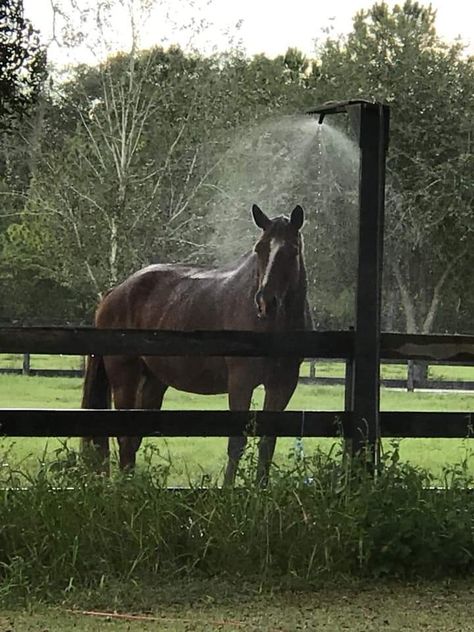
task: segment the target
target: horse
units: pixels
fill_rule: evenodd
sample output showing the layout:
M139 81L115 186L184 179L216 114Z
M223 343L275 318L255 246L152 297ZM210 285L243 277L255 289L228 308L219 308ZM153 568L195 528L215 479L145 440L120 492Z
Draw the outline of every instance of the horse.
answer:
M177 264L152 264L138 271L106 294L98 305L95 316L95 327L100 328L120 328L174 330L247 330L261 332L286 332L312 328L307 296L307 283L301 231L304 221L304 211L298 204L288 217L280 216L270 219L255 203L252 207L253 219L261 234L252 251L245 254L232 264L222 267L194 267ZM296 389L302 358L282 358L115 356L91 355L88 360L84 383L82 408L110 408L112 397L116 409L160 409L166 390L170 387L187 392L201 394L227 393L230 411L249 411L253 390L260 385L265 386L264 411L283 411ZM224 483L230 485L234 483L239 462L248 439L242 436L229 438ZM277 437L261 437L256 480L263 485L267 483ZM120 469L133 468L142 437L118 437ZM86 441L94 446L104 463L108 463L109 451L108 438L89 437Z

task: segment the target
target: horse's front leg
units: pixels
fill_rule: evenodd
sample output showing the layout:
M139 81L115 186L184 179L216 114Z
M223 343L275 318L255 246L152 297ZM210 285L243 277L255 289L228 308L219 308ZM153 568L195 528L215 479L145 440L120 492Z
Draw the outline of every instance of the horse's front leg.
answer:
M265 386L265 396L263 410L268 411L280 412L284 410L288 404L296 388L299 375L299 366L296 368L292 368L287 371L273 375ZM265 487L268 482L270 466L273 458L276 444L276 436L265 436L260 439L259 446L259 453L257 469L257 484Z
M249 411L251 400L254 387L254 382L251 378L251 372L247 366L229 369L228 389L229 403L229 407L231 411ZM244 451L247 441L247 437L243 436L229 437L227 455L228 453L228 461L224 477L224 485L233 485L234 483L239 463Z

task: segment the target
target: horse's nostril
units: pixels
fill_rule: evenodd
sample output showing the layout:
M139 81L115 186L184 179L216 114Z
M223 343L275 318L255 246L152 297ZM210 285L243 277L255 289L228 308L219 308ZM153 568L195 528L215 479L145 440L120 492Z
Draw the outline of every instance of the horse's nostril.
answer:
M258 313L258 317L261 318L266 316L266 307L265 302L263 298L263 294L262 290L258 290L255 296L255 301L257 308Z
M277 311L280 302L276 296L266 294L264 290L260 289L255 295L255 302L257 307L258 317L263 319L269 317Z

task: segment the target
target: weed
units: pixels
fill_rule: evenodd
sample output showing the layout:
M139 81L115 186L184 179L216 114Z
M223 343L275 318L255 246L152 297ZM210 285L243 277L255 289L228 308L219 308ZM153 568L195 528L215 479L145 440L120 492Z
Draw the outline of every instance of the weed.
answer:
M474 498L468 488L473 482L465 462L445 470L442 488L433 490L431 474L400 460L396 443L383 455L381 471L374 480L359 463L341 459L341 445L329 452L317 451L310 456L289 454L286 467L274 467L270 488L264 490L253 487L255 453L251 450L242 463L238 487L221 490L214 481L206 478L206 489L201 488L202 478L189 479L190 488L167 490L172 463L168 454L147 446L144 465L134 477L116 473L110 478L90 474L66 445L57 451L55 460L43 461L34 475L15 469L10 472L9 488L0 493L1 526L0 531L0 599L43 597L93 589L113 583L154 584L162 578L205 577L253 578L263 585L276 582L305 588L338 577L355 579L385 576L406 578L461 575L471 570L474 553Z

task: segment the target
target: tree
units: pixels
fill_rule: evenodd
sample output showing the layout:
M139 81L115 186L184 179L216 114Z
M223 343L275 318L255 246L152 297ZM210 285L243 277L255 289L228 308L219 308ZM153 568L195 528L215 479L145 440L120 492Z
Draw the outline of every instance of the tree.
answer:
M46 57L44 48L41 46L37 32L33 28L30 22L24 18L23 0L5 0L0 7L0 133L4 133L10 130L15 120L28 111L40 93L46 74Z
M5 0L0 7L0 201L1 205L0 218L0 309L0 317L11 316L18 312L18 301L21 291L13 282L14 272L6 261L3 245L5 241L5 232L12 222L17 221L27 198L32 172L32 156L28 146L33 137L30 133L32 128L31 123L36 117L36 106L40 100L46 76L46 52L40 43L38 34L29 21L24 18L22 0Z
M26 191L31 171L31 164L23 140L28 124L28 116L34 116L34 107L38 101L46 78L46 53L40 43L38 34L24 17L22 0L5 0L0 7L0 161L0 192L3 196L2 203L3 212L0 216L0 233L11 220L12 212L18 206L18 200Z
M81 291L98 296L124 276L144 263L167 242L170 249L178 242L172 233L179 230L181 221L188 219L186 212L196 185L194 179L195 161L185 159L182 146L187 128L194 120L193 104L181 98L170 98L169 90L179 90L189 77L181 66L181 80L177 68L184 58L181 53L170 51L169 55L158 49L149 53L120 56L87 73L86 89L77 100L67 101L71 96L66 88L65 107L75 109L76 118L74 132L65 137L59 149L49 152L46 147L36 172L23 225L32 239L22 242L36 245L36 258L49 268L51 277L69 287L82 287ZM162 115L167 103L171 107L183 104L172 126L168 126L169 118ZM184 165L180 186L174 180L172 165L176 159L179 155ZM163 81L155 84L156 74L168 72L174 63L175 67L170 74L170 85ZM153 126L158 127L165 137L158 138ZM47 254L51 252L58 254L53 260ZM75 82L68 91L79 88ZM165 189L169 192L173 188L166 201Z
M464 57L462 44L445 45L435 33L435 11L408 0L402 5L389 9L385 3L377 3L369 10L359 12L354 19L353 30L346 38L328 38L319 49L320 61L314 70L314 86L321 100L361 97L382 100L392 105L391 142L388 163L388 181L386 241L386 283L400 298L407 331L428 333L433 330L446 287L457 276L468 275L473 263L473 235L474 231L472 174L474 165L471 136L474 107L474 58Z
M298 202L307 210L306 251L316 322L323 327L346 327L352 323L355 274L357 190L357 148L339 129L341 118L319 128L311 118L287 116L319 101L360 96L384 100L392 104L392 130L388 179L385 283L386 323L412 331L466 328L472 304L469 282L473 256L472 169L473 60L463 56L461 44L447 46L435 35L433 11L410 1L389 10L384 2L356 15L353 32L346 38L329 37L319 48L317 60L310 61L295 49L271 60L262 55L249 59L236 51L207 57L171 47L140 51L134 13L130 52L113 55L93 66L75 67L66 83L56 84L43 100L42 114L32 136L28 184L12 209L14 220L2 242L4 259L17 274L39 278L69 295L77 296L80 306L92 306L102 292L137 268L152 261L222 262L251 243L247 210L256 201L270 213L286 212ZM97 15L102 19L109 2L99 2ZM12 161L16 148L10 147L11 174L18 173ZM150 3L129 1L118 4L131 7Z
M274 61L259 57L249 61L237 55L204 57L175 48L155 49L118 55L95 67L84 66L77 68L71 80L61 88L62 96L51 112L59 125L56 131L43 138L42 151L22 221L9 229L8 259L20 266L27 262L31 269L85 298L91 306L103 292L133 271L152 260L169 261L210 261L216 259L216 251L209 248L209 236L215 226L218 183L235 129L268 116L268 110L288 107L295 93L291 81L299 82L298 72L286 79L282 92L282 78L288 70L283 58ZM245 207L246 221L249 207Z

